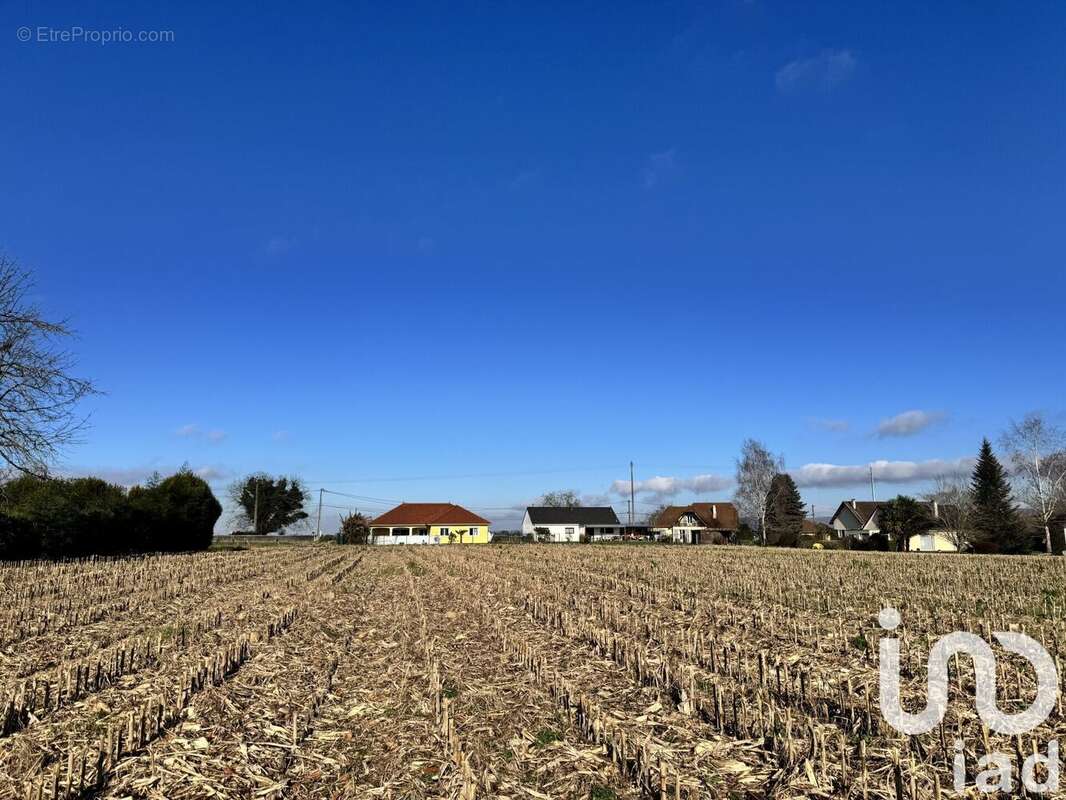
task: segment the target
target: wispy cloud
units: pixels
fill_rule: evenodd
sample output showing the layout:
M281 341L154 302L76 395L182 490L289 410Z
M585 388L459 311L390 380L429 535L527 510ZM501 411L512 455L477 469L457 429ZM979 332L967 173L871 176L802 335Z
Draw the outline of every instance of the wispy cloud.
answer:
M233 471L226 467L214 465L207 465L193 468L193 472L207 482L212 483L225 480L233 475Z
M651 154L642 174L645 188L650 189L659 184L677 169L676 158L676 148L671 148L665 151Z
M816 418L810 420L809 423L812 427L818 430L830 432L847 432L851 426L849 421L840 419Z
M125 467L104 466L90 467L72 467L61 470L60 474L69 477L96 477L117 485L128 487L144 484L155 472L165 477L174 474L180 469L180 465L150 464ZM191 468L194 473L209 483L213 483L227 479L233 475L232 470L225 466L205 464Z
M816 56L794 60L786 64L777 71L775 79L777 88L781 93L789 94L805 91L829 91L847 81L854 73L858 61L851 50L824 50Z
M227 437L227 433L223 430L217 428L204 431L198 424L191 423L181 426L174 431L175 435L184 438L197 439L201 439L210 443L215 444L222 442Z
M696 493L718 492L733 485L733 478L712 474L703 474L690 477L676 477L656 476L652 478L635 482L634 489L636 493L651 495L657 499L663 499L687 492ZM617 495L626 496L630 494L630 481L622 479L612 483L609 491Z
M876 435L880 438L912 436L945 419L946 413L938 411L909 410L882 420L877 427Z
M839 487L863 485L868 484L872 468L874 480L881 483L897 484L919 482L943 476L965 473L973 470L974 458L962 458L954 460L933 459L919 462L880 460L861 465L840 465L820 463L807 464L789 472L799 487Z
M273 441L278 442L282 442L287 441L291 438L291 434L286 430L277 430L272 433L271 437Z

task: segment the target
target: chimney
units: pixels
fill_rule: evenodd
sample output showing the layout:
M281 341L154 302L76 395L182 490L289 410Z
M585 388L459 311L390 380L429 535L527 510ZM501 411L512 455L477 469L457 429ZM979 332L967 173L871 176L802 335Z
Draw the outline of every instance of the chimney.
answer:
M938 503L935 499L932 503L933 518L939 518L939 510Z
M852 497L851 504L853 510L857 510L857 505L856 500Z
M716 520L717 518L717 508L716 504L712 504L712 515Z

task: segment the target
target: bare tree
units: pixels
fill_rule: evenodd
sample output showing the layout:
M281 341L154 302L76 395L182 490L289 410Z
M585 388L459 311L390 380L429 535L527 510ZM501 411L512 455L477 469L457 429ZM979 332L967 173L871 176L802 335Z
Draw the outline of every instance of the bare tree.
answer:
M367 544L370 532L369 523L369 518L357 510L345 515L340 516L340 541L345 544Z
M69 375L74 363L71 356L59 346L59 341L73 334L64 322L53 322L43 319L39 310L26 299L32 285L31 277L12 260L0 255L0 458L9 467L19 472L40 476L47 475L49 465L65 447L75 442L86 420L74 414L76 403L96 391L90 382Z
M747 438L742 445L741 454L736 461L736 483L735 500L742 513L750 518L758 520L762 544L766 545L766 518L771 496L770 492L775 475L784 470L784 462L782 458L775 456L759 441Z
M546 492L540 499L540 504L544 506L570 508L577 507L582 505L579 495L575 490L569 489L563 489Z
M646 519L647 524L650 526L655 524L660 516L668 507L666 504L661 504L648 512Z
M973 498L967 477L959 473L936 476L933 491L927 494L925 498L931 504L935 503L934 528L943 532L960 553L972 544L973 536L974 508Z
M1046 550L1052 553L1052 545L1049 522L1066 504L1066 432L1044 418L1040 412L1029 412L1020 423L1012 420L1000 443L1008 456L1017 483L1019 498L1039 516L1044 529Z

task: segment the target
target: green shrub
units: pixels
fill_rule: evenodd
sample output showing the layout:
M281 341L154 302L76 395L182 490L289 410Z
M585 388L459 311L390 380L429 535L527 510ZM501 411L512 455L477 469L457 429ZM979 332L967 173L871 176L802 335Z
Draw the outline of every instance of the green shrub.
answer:
M170 477L130 491L97 478L42 479L28 476L19 477L0 487L0 559L71 558L95 555L116 555L135 552L201 550L210 546L214 527L222 509L207 483L186 468Z

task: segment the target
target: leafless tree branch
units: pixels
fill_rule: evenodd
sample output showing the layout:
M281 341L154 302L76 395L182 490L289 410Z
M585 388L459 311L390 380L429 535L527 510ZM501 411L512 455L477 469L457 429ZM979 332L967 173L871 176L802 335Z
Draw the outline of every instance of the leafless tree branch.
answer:
M39 310L27 301L26 297L32 287L31 277L12 260L0 255L0 460L13 471L41 476L47 475L49 466L66 447L76 442L87 421L75 414L75 408L82 399L97 392L91 382L71 375L74 360L61 346L61 341L73 335L66 323L44 320Z

